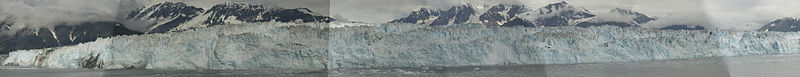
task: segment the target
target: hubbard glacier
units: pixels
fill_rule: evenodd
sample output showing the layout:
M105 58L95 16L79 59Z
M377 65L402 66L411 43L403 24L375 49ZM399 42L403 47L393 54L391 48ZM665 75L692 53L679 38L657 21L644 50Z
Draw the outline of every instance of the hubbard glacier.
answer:
M613 26L587 27L568 26L558 27L509 27L487 26L480 24L459 24L444 26L431 26L401 23L376 24L335 22L329 23L292 23L270 22L266 23L232 24L165 34L133 35L101 38L96 41L69 46L40 49L14 51L2 64L7 65L30 66L56 68L86 68L109 69L141 68L146 69L241 69L264 68L321 69L401 67L450 66L518 65L533 64L557 64L594 63L628 61L644 61L670 59L755 55L800 53L800 34L795 32L729 31L713 30L660 30L640 28L628 28Z

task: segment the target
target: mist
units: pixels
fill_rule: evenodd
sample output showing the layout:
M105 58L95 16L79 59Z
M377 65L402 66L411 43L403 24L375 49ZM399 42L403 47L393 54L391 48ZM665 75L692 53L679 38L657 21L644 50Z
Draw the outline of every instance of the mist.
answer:
M0 0L0 21L14 21L15 24L10 27L11 31L20 29L25 28L51 28L56 25L63 24L71 25L72 24L78 24L83 22L104 21L115 21L120 2L119 0Z

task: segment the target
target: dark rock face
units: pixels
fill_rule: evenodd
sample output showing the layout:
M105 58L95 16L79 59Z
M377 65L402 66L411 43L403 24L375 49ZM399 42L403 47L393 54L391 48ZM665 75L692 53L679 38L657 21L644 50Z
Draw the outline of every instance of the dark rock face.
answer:
M390 23L408 23L423 24L430 23L423 20L428 20L432 17L439 16L439 11L433 10L429 10L425 8L423 8L417 11L414 11L412 12L406 17L391 21Z
M527 20L519 18L514 18L516 19L513 19L505 24L501 25L502 26L510 27L511 26L518 26L531 27L535 27L534 24Z
M448 10L444 11L438 10L430 10L423 8L418 11L411 12L407 17L396 20L391 21L390 23L408 23L425 24L430 23L429 27L430 26L438 26L452 24L460 24L467 23L467 21L471 19L469 18L477 13L476 12L472 6L468 6L464 5L466 6L461 6L453 7ZM437 18L431 22L426 22L426 21L431 19L432 18Z
M450 24L451 21L454 24L462 24L467 22L473 14L475 14L476 11L470 6L460 6L458 7L454 7L447 11L441 12L439 13L441 14L435 21L430 24L431 26L444 25Z
M3 31L10 30L11 26L14 25L13 21L9 20L5 20L7 21L0 21L0 31Z
M515 17L519 14L529 11L525 6L519 5L511 5L499 4L501 5L494 6L490 8L487 12L480 16L479 19L484 25L489 26L515 26L519 25L528 26L533 26L533 24L529 21L519 18Z
M693 28L688 25L672 25L670 26L665 27L658 29L661 30L705 30L705 28L701 26L697 25L694 27Z
M205 12L205 14L211 14L211 16L203 23L211 25L217 25L228 24L223 21L231 19L231 17L235 17L235 20L247 22L267 22L271 21L286 22L292 22L298 20L302 20L302 22L329 22L333 20L330 17L308 14L313 12L306 8L287 9L279 8L270 9L260 5L251 5L236 3L227 3L225 4L221 4L213 6L212 8Z
M334 21L332 18L315 14L310 10L306 8L285 9L283 8L268 8L261 5L251 5L239 3L232 3L218 4L207 10L201 8L188 5L178 2L175 3L171 2L164 2L147 7L143 7L133 11L127 16L127 20L150 21L154 23L147 26L154 26L151 30L145 33L161 33L181 31L174 28L181 26L181 25L193 20L200 21L207 26L231 24L225 21L240 21L245 23L260 22L268 22L272 21L283 22L295 22L298 20L303 20L299 22L327 22ZM200 16L208 16L208 18L195 18Z
M570 21L579 19L590 18L591 18L597 15L592 14L586 9L576 7L568 5L568 3L564 2L559 2L561 3L549 4L549 5L539 9L537 14L544 15L551 15L553 16L545 17L541 17L534 20L534 24L537 26L553 27L562 26L571 26Z
M480 15L473 15L476 14L480 14L472 7L468 5L453 7L446 11L436 10L429 10L424 8L417 11L413 11L406 17L391 21L390 23L404 23L427 24L431 24L428 26L435 26L453 24L476 23L481 23L487 26L527 26L525 27L544 26L552 27L559 26L571 26L576 24L576 20L590 18L596 16L587 10L579 7L570 6L565 2L559 2L561 3L556 3L540 8L536 11L531 10L522 5L513 5L501 4L493 6ZM478 18L479 22L467 22L471 18ZM534 18L526 16L538 16Z
M135 10L127 16L127 19L142 20L164 20L167 22L163 24L161 24L155 23L150 25L154 25L156 27L146 33L161 33L168 32L172 29L179 26L179 25L188 21L195 17L197 17L203 10L204 9L192 6L187 6L186 4L182 3L164 2L166 3L161 3L153 5L148 8L144 7Z
M94 22L90 23L85 23L73 25L62 25L56 26L52 29L46 28L42 28L37 30L33 29L23 29L15 34L7 36L0 36L0 53L7 53L14 50L36 49L54 47L59 46L72 45L87 42L94 41L98 38L102 38L115 36L122 35L128 35L143 34L140 32L133 31L123 27L119 23L113 22Z
M8 53L9 51L31 49L47 48L60 46L71 45L87 42L94 41L98 38L109 37L120 35L131 35L149 33L159 33L174 32L176 28L189 21L206 21L203 23L211 26L227 24L223 20L235 20L247 22L267 22L271 21L284 22L295 22L298 20L303 20L300 22L329 22L334 20L325 16L315 15L311 10L304 8L291 9L275 8L265 8L260 5L252 5L233 3L220 4L215 6L208 10L202 8L191 6L178 2L164 2L136 9L127 15L125 19L137 21L147 21L154 24L147 24L148 27L152 26L149 32L139 32L128 29L117 22L88 22L72 25L57 25L51 28L29 29L14 30L16 34L6 35L0 35L0 53ZM12 19L8 18L0 22L0 32L5 32L12 33L10 29L14 24ZM208 19L195 17L209 15ZM236 17L235 19L230 17Z
M800 20L799 20L796 18L782 18L784 19L779 19L769 23L756 30L759 31L768 31L785 32L795 32L800 31Z

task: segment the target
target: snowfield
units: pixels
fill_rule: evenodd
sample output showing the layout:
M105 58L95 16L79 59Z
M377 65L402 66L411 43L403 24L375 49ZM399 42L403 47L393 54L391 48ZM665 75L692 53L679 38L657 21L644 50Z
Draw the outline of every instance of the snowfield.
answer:
M611 26L583 28L571 26L567 27L489 27L478 24L468 24L437 27L409 24L359 24L351 26L344 24L310 23L299 24L291 23L262 23L258 24L224 25L176 33L124 36L99 39L98 41L71 46L32 50L13 51L2 65L32 66L56 68L87 68L110 69L138 68L149 69L245 69L268 68L317 69L400 67L448 66L520 65L525 64L561 64L673 59L726 56L732 56L800 53L800 33L792 32L759 32L656 30L641 28L623 28ZM330 28L331 24L339 28Z

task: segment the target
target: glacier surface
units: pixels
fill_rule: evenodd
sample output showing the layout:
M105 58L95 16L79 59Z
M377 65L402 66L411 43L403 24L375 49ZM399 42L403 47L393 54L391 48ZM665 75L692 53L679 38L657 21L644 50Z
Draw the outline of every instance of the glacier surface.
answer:
M153 69L244 69L267 68L317 69L366 68L401 67L454 66L514 65L531 64L561 64L673 59L708 57L800 53L800 33L792 32L752 32L720 31L656 30L640 28L624 28L611 26L582 28L573 26L563 27L489 27L478 24L468 24L434 27L410 24L358 24L358 26L346 26L349 24L303 23L261 23L255 24L225 25L174 33L126 36L102 38L97 41L72 46L11 52L3 65L31 66L57 68L88 68L111 69L136 68ZM331 24L338 28L330 28Z

